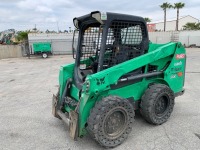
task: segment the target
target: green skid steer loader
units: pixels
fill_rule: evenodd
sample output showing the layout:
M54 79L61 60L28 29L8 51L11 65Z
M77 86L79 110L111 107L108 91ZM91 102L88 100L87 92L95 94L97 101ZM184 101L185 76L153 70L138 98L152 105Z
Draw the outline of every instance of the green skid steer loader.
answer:
M59 76L59 89L57 95L53 95L52 108L53 115L58 118L63 120L66 124L69 130L70 136L74 139L81 137L88 133L101 145L105 147L115 147L123 142L128 136L132 129L135 115L135 110L139 110L146 121L155 125L160 125L168 120L173 110L175 97L184 94L184 87L186 56L185 49L180 42L175 43L171 42L166 44L154 44L149 41L146 23L142 17L113 13L104 13L96 11L83 16L73 19L74 25L78 30L78 37L74 33L73 44L73 56L75 59L75 63L65 65L61 66Z

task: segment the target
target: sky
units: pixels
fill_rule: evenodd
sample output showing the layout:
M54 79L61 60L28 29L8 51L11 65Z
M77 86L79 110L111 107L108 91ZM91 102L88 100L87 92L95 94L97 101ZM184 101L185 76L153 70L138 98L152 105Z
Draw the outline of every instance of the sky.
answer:
M69 30L69 27L74 28L72 21L74 17L78 17L89 13L97 10L107 12L112 12L128 14L145 17L149 17L153 22L162 21L164 15L163 10L158 6L167 1L159 0L151 0L153 1L145 0L100 0L102 1L96 0L0 0L0 32L7 29L26 30L32 29L36 26L37 29L45 31L46 29L58 31L56 30ZM190 15L200 20L200 0L183 0L179 1L175 0L168 0L169 3L173 4L177 2L181 2L185 3L185 7L180 10L180 16ZM176 10L171 9L167 11L167 19L171 19L176 17Z

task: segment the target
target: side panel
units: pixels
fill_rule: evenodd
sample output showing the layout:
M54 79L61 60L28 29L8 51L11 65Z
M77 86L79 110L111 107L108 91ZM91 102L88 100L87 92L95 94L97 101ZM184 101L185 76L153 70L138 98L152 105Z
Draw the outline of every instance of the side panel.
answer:
M162 45L156 49L149 52L143 55L128 61L124 62L120 64L92 75L87 77L90 81L91 83L91 87L95 90L102 91L108 88L108 86L115 84L117 84L118 81L121 76L132 71L149 64L160 60L169 56L174 55L176 47L176 43L169 43L167 44L162 46ZM151 47L150 45L150 49L151 51Z
M35 53L40 52L51 52L51 43L45 42L47 43L34 43L33 45L33 49Z
M149 84L154 83L159 83L168 85L168 84L163 78L149 79L144 78L142 82L137 82L139 83L132 84L128 86L123 87L115 90L110 90L108 95L115 95L125 98L131 98L131 96L134 100L135 101L140 100L145 91L149 85Z
M174 92L175 93L182 91L183 89L185 77L185 73L186 57L186 53L185 48L180 44L182 43L178 43L177 46L175 53L173 56L173 58L169 66L165 72L164 73L164 80L166 80L170 87Z
M110 96L111 95L117 95L124 98L128 98L133 97L135 101L136 100L137 100L141 98L141 96L144 92L148 85L147 82L146 83L144 79L142 82L137 82L139 83L132 84L128 86L125 86L121 88L115 90L111 90L108 92Z
M72 78L73 76L74 66L74 62L73 64L65 65L64 65L60 67L59 78L59 82L60 90L59 97L61 98L65 87L66 85L66 80L67 82L68 78ZM76 89L72 88L71 91L75 90ZM75 92L70 92L73 93Z

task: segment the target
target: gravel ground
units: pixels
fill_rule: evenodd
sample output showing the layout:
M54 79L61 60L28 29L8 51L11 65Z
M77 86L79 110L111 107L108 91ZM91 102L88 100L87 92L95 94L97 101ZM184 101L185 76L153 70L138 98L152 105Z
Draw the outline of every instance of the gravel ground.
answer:
M55 118L51 114L51 102L52 94L57 92L58 84L58 74L60 65L67 63L73 62L72 56L54 56L47 59L42 59L39 57L32 57L31 59L23 58L4 59L0 61L0 149L18 150L39 149L43 150L48 149L83 150L104 149L88 136L74 141L70 139L69 134L63 122ZM200 150L200 92L200 49L187 49L187 57L186 78L185 87L186 91L184 95L176 98L176 102L175 107L170 119L165 124L158 126L149 125L138 113L136 116L132 131L128 139L121 145L115 148L117 150L131 149L140 150L172 150L170 149L179 150Z

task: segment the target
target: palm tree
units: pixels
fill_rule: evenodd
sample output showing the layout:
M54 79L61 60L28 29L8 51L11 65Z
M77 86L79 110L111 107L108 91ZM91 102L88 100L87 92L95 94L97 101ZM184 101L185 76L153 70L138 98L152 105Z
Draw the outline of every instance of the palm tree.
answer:
M176 31L178 31L179 17L179 9L183 8L185 5L185 3L184 3L178 2L180 3L174 3L174 4L173 8L176 9L177 9L177 13L176 26Z
M147 17L144 18L144 19L147 23L152 21L151 20L151 19Z
M20 31L17 33L17 37L16 37L18 41L23 42L28 40L28 35L29 31Z
M169 9L173 7L170 3L164 2L166 3L164 3L161 5L159 6L163 9L164 13L164 32L166 29L166 13L167 9Z
M200 23L193 23L189 22L187 23L183 26L183 30L200 30Z

